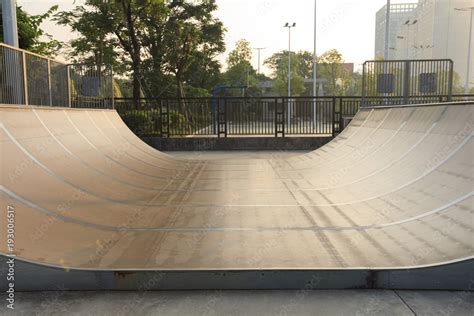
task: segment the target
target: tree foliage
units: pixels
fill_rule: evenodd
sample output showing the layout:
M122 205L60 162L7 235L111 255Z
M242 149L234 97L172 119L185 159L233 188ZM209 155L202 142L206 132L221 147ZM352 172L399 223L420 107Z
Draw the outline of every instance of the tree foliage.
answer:
M228 68L231 68L241 63L245 62L250 63L252 56L252 50L251 45L249 41L245 39L240 39L236 44L234 49L230 52L228 57L227 60L227 64Z
M47 33L41 28L41 24L47 19L51 17L58 8L58 6L56 5L48 9L45 13L37 15L31 15L24 11L21 6L17 6L16 10L17 16L18 37L19 41L19 47L23 49L43 55L54 56L58 52L62 45L62 43L52 38L52 36ZM2 8L0 5L0 42L4 42L3 35L3 27Z
M289 63L288 50L273 54L272 56L265 60L264 64L272 71L272 77L275 81L274 86L274 91L283 96L288 94L288 79ZM304 80L307 70L306 66L300 53L291 53L291 96L300 96L305 90Z
M317 72L319 76L325 78L327 81L326 90L328 95L343 95L345 87L349 78L349 74L346 70L343 65L344 61L342 55L338 50L334 49L330 49L322 54L317 58L318 62Z
M215 57L224 50L224 28L222 22L214 17L213 12L218 8L214 0L112 0L108 1L98 0L86 0L85 4L76 6L72 11L59 13L56 18L60 24L67 25L80 34L79 38L71 42L71 54L76 54L80 60L124 65L123 74L131 73L133 97L137 99L144 94L151 97L170 94L174 87L176 95L183 97L188 89L184 88L187 82L206 85L211 83L197 79L196 71L201 73L200 76L206 76L201 71L209 71L211 75L215 75L218 64ZM197 89L206 87L196 86Z
M324 81L324 90L326 95L361 95L361 75L356 73L350 74L344 66L344 60L342 54L335 49L331 49L317 57L317 79ZM301 95L312 95L312 84L305 85L305 79L313 79L313 70L314 56L312 52L304 51L299 51L292 54L291 61L292 91L292 95L296 96ZM264 62L269 67L272 72L272 77L275 81L274 90L281 95L287 95L288 91L288 51L283 51L273 55Z
M223 83L230 85L246 85L247 87L246 92L248 97L250 92L252 96L258 95L257 82L258 84L257 73L251 64L252 54L252 50L250 42L244 39L240 39L236 44L233 50L229 54L227 60L227 70L223 75ZM235 95L241 91L234 90L229 94Z

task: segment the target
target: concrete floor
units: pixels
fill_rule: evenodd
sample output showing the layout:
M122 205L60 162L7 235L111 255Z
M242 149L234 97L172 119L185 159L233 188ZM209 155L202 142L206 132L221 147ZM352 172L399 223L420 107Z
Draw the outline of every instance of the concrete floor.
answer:
M148 292L63 292L16 293L16 300L14 314L19 315L146 315L293 315L474 315L474 292L412 291L351 290L306 291L182 291ZM6 309L1 309L0 314L5 314Z

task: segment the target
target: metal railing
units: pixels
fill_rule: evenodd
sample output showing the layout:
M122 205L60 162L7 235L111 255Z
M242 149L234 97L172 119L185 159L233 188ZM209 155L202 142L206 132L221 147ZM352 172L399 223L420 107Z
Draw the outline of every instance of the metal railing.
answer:
M447 96L449 102L451 98L453 86L453 61L449 59L427 59L425 60L392 60L366 61L363 65L363 77L362 88L363 104L368 104L373 97L384 97L384 103L388 105L395 100L404 104L408 104L427 103L440 95Z
M24 50L0 43L0 104L26 105L43 106L64 107L113 108L113 81L112 68L107 66L68 64Z
M334 134L334 120L335 110L333 98L249 98L232 97L228 98L197 98L175 99L142 99L137 103L133 99L115 98L115 108L129 127L136 133L142 136L158 136L163 137L186 136L216 136L220 137L243 136L330 135Z
M474 100L474 95L451 95L452 83L452 61L391 61L390 67L378 62L367 62L364 67L364 96L287 97L270 97L248 98L241 97L213 98L187 98L145 99L136 100L124 98L114 99L113 73L111 67L100 65L67 64L23 50L0 43L0 104L70 107L81 108L115 108L129 127L140 136L175 137L204 137L273 136L277 137L294 136L333 136L342 131L345 123L363 106L416 104ZM396 89L389 94L387 88ZM389 68L392 72L391 76L387 76ZM435 94L434 91L447 92Z
M242 97L210 98L189 98L141 99L137 102L129 98L115 98L115 107L127 125L138 135L144 137L236 137L243 136L266 137L317 136L332 136L342 131L345 120L355 115L362 105L363 100L361 96L336 97L297 97L293 98L279 97L246 98ZM404 97L373 97L364 99L364 106L393 105L402 105L406 103ZM410 99L408 104L423 103L433 103L448 102L449 98L446 94L422 99L422 103L416 96ZM474 95L452 95L453 101L474 100Z

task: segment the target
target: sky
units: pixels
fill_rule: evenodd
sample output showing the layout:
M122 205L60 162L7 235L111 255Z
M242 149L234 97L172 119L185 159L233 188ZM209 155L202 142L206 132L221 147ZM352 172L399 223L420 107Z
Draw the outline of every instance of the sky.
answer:
M253 47L266 47L261 53L261 62L276 52L288 49L288 29L283 27L286 22L296 23L296 27L291 30L291 51L305 50L313 51L314 0L217 0L218 8L214 15L222 20L227 30L225 37L227 49L226 53L219 57L220 61L224 64L228 53L239 39L243 38L249 40ZM373 59L375 38L375 14L385 4L387 0L317 0L317 55L335 47L341 52L345 61L354 63L356 68L360 70L362 62ZM30 14L38 14L47 10L50 6L58 4L61 10L71 10L74 6L74 1L56 0L16 0ZM67 41L75 36L68 28L58 26L51 22L45 22L43 26L46 32L63 41ZM255 68L259 65L256 50L252 62ZM415 0L395 1L391 3L412 2L418 2ZM75 0L76 4L82 4L84 0ZM268 74L268 69L262 66L262 71Z

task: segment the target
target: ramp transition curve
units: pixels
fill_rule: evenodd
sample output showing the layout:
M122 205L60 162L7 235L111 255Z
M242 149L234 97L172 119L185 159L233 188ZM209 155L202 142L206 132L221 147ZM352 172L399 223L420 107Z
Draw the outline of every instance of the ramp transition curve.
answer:
M472 103L370 108L361 110L346 130L327 145L310 153L287 159L274 158L265 160L233 159L223 161L178 159L155 150L144 143L127 128L115 111L1 106L0 110L1 176L0 253L7 256L6 223L8 207L15 210L15 229L14 250L18 266L17 282L20 289L50 289L61 284L71 289L190 288L298 288L310 284L310 288L347 287L421 288L474 288L473 177L474 142L472 138L474 122ZM2 286L6 286L4 277L0 276Z

